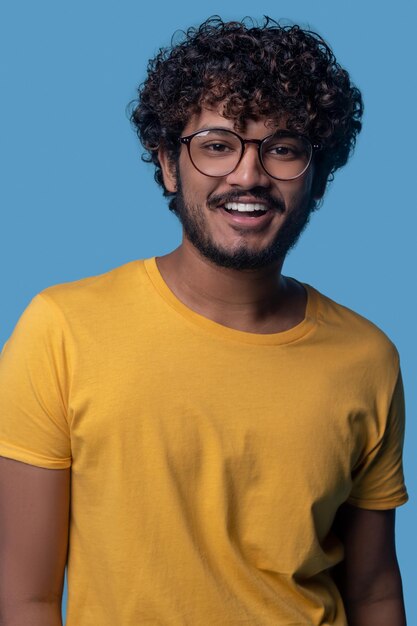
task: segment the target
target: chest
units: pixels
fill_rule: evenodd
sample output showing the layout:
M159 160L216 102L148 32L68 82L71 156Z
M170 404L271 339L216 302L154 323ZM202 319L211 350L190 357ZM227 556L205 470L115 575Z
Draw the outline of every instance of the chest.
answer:
M175 476L189 484L217 474L240 490L249 489L261 479L273 493L279 483L279 492L288 497L295 488L314 492L314 497L325 497L336 492L347 497L352 466L359 452L369 409L366 394L361 391L358 377L348 376L343 360L339 366L293 350L245 350L240 353L233 347L219 352L216 346L146 342L114 351L84 363L73 387L71 429L74 469L90 460L89 450L94 449L94 455L101 459L118 458L133 472L133 466L144 472L153 472L155 467L168 467Z

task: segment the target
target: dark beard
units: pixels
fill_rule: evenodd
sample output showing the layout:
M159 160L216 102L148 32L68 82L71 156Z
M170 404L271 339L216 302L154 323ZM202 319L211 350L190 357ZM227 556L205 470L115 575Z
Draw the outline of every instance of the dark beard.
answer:
M231 251L223 249L207 236L205 230L204 216L198 211L193 211L193 207L185 204L180 178L177 172L177 193L170 203L170 208L178 217L183 227L185 236L203 256L218 266L240 270L253 270L266 267L283 260L287 254L296 244L301 234L309 222L311 212L315 209L316 203L312 198L306 205L295 208L287 217L281 228L271 243L265 249L254 251L247 248L244 243L238 248ZM264 188L260 187L250 190L250 194L256 199L268 201L275 209L283 212L285 208L282 203L272 198ZM237 200L240 194L235 192L228 197L222 196L223 202ZM215 197L210 199L209 205L216 207L219 203L219 198Z

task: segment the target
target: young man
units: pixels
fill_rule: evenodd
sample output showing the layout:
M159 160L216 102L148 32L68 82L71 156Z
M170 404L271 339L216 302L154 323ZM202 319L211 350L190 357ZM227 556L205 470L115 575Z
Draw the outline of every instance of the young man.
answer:
M324 193L328 179L347 161L361 126L362 98L321 37L296 27L281 27L268 19L260 28L215 18L187 32L182 42L153 59L132 118L161 185L185 232L180 247L163 257L133 262L100 276L49 288L32 301L3 352L0 370L0 473L1 507L0 622L8 626L55 626L60 624L60 600L68 548L68 626L103 626L248 624L259 626L404 626L405 619L394 539L394 508L406 501L401 459L404 420L402 387L397 351L381 331L358 315L281 273L283 263Z

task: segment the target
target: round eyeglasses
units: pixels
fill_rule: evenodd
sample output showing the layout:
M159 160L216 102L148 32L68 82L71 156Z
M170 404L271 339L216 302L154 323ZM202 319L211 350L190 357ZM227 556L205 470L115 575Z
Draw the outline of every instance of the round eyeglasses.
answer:
M243 156L246 144L251 143L258 145L258 155L261 164L266 173L274 179L283 180L292 180L301 176L308 168L312 159L313 152L321 147L317 144L313 144L305 137L286 130L279 130L261 140L253 139L244 139L234 131L220 128L207 128L179 138L179 142L186 145L191 162L198 171L206 176L215 177L227 176L237 168Z

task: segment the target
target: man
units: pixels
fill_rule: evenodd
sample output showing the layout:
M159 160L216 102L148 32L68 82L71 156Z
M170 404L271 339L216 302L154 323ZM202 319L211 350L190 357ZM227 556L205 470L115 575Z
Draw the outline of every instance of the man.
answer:
M381 331L358 315L282 273L283 261L323 196L328 179L347 161L361 127L362 98L321 37L296 27L282 27L268 18L260 27L213 18L186 33L183 41L154 58L131 117L162 187L184 228L182 245L164 257L133 262L104 275L46 289L28 307L2 354L0 374L1 563L0 567L1 623L10 626L55 626L59 623L64 568L68 558L68 626L100 626L248 624L262 626L405 626L405 617L394 540L394 509L407 500L402 473L403 397L397 351Z

